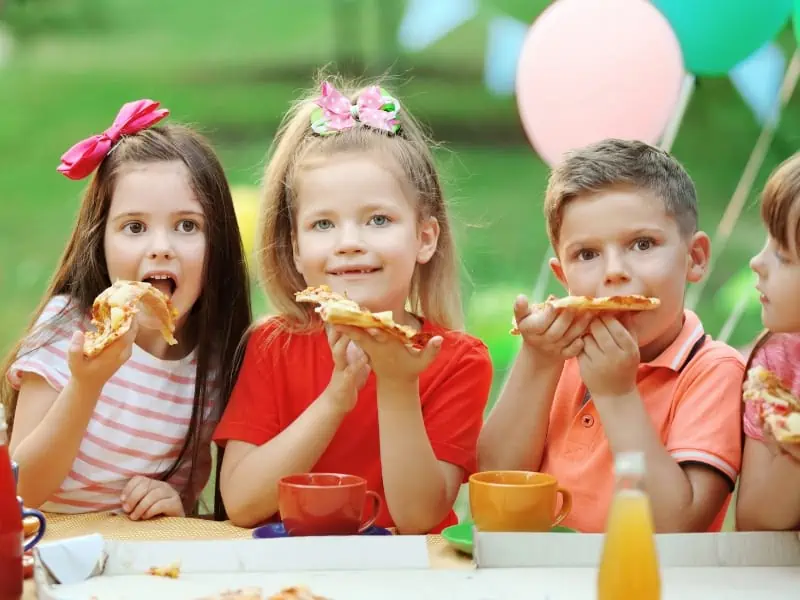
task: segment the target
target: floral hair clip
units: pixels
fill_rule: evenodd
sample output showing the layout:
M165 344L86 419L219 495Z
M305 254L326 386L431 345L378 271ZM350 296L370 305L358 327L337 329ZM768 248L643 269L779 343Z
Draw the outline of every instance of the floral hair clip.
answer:
M358 97L355 104L351 104L349 100L327 81L322 83L321 96L314 101L317 106L311 116L311 127L314 132L320 135L328 135L353 127L357 121L367 126L394 134L400 130L400 124L397 116L400 109L399 101L377 86L371 86Z
M77 143L62 155L57 171L74 180L78 180L84 178L93 172L116 144L125 135L130 135L148 128L157 123L169 115L169 110L159 108L160 103L152 100L143 99L134 102L130 102L123 105L112 125L100 134L92 136Z

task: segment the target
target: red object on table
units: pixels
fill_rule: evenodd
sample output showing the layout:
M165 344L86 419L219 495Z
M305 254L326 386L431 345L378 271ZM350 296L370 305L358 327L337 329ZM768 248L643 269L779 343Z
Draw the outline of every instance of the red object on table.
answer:
M8 446L5 412L0 405L0 574L0 600L19 600L23 593L23 534L22 515L19 502L16 493L16 484L12 469Z

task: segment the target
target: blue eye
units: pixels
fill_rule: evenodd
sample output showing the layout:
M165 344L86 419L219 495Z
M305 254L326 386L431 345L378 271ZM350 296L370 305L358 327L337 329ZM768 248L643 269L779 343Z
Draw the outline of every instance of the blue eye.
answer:
M326 219L322 219L313 223L312 228L319 231L325 231L330 229L334 226L331 220Z
M378 227L382 227L389 224L391 220L387 216L383 215L374 215L370 220L371 223Z

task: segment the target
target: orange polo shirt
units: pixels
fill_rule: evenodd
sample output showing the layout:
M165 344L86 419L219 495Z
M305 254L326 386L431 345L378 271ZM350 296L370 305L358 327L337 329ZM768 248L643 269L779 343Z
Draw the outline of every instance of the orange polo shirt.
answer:
M270 319L253 331L248 342L242 366L231 397L214 435L214 441L223 446L227 440L238 440L259 446L269 441L283 431L319 397L329 383L334 365L325 333L293 334L280 327L278 319ZM443 344L438 356L419 377L419 393L424 423L433 452L437 458L463 468L465 482L476 467L476 446L490 389L493 372L488 350L481 341L464 333L446 330L425 320L421 331L443 336ZM378 493L384 502L375 525L386 527L395 526L386 503L382 474L377 407L376 376L371 373L352 411L347 414L326 450L310 471L353 474L365 478L369 489ZM458 520L452 509L445 520L431 531L437 532Z
M685 310L683 329L669 347L653 361L640 364L637 377L638 391L663 445L678 463L701 463L721 473L730 480L732 490L741 465L742 444L741 423L741 388L745 364L740 354L730 346L707 338L692 357L691 351L705 334L700 320L693 312ZM557 387L551 409L545 450L540 470L554 475L561 486L569 490L573 498L572 511L562 524L586 532L601 532L605 530L607 514L614 491L613 459L604 429L592 400L584 401L586 393L576 358L567 361ZM719 531L730 496L710 529Z

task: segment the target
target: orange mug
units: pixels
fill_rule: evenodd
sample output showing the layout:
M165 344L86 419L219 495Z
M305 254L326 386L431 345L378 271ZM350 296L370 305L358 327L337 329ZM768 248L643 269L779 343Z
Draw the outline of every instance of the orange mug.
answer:
M563 521L569 515L572 505L572 498L569 491L558 486L556 478L549 474L525 471L486 471L473 474L469 479L469 494L472 517L478 530L490 532L546 532ZM561 496L561 510L556 514L557 498Z

